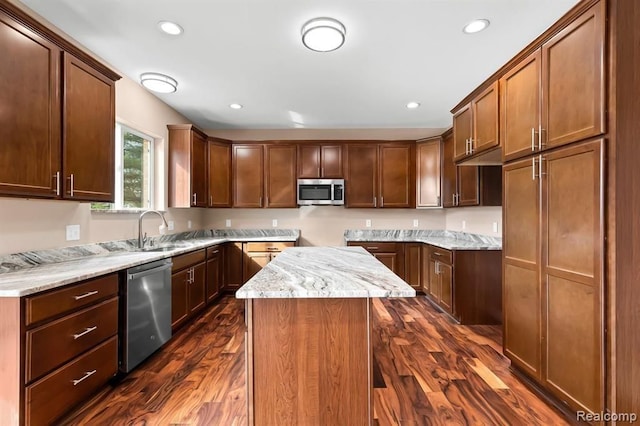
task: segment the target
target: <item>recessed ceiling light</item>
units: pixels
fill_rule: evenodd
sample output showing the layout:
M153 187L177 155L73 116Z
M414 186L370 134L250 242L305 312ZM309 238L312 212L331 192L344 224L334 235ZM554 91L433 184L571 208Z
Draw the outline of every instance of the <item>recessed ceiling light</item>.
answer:
M178 83L175 79L166 75L158 73L143 73L140 77L141 84L150 90L160 93L172 93L176 91Z
M237 103L233 103L229 105L230 108L235 109L242 109L243 107L243 105Z
M410 102L406 104L406 107L409 109L414 109L418 108L421 104L417 102Z
M328 52L333 51L342 46L345 40L346 29L344 25L336 19L323 17L325 18L315 18L308 21L302 26L302 41L305 46L311 50L321 52Z
M179 35L183 33L183 28L179 25L176 23L169 21L161 21L157 24L161 30L167 34L172 35Z
M490 22L489 20L485 19L477 19L470 22L466 25L464 26L463 31L465 33L470 34L479 32L485 29L489 26Z

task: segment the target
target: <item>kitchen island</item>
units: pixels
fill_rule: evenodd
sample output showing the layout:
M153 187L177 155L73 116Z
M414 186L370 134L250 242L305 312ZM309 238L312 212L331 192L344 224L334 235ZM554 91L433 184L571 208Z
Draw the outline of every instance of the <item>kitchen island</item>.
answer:
M248 416L250 425L372 425L372 385L371 308L372 298L397 297L415 297L415 291L365 250L359 247L298 247L287 249L238 290L235 297L246 299Z

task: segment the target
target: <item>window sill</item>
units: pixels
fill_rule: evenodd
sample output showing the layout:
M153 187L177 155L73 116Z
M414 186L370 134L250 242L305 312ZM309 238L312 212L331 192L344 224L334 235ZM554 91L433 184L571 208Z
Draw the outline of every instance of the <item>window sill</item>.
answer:
M104 214L135 214L137 215L149 210L154 210L152 209L125 209L117 210L113 209L111 210L107 210L91 209L91 213ZM166 213L168 211L164 210L157 210L162 213Z

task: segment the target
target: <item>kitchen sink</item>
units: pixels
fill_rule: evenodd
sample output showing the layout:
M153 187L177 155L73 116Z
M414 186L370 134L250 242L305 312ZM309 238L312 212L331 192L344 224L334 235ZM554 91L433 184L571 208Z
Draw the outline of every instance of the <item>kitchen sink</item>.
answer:
M169 243L167 244L163 244L152 246L146 246L143 248L137 248L134 250L141 252L164 252L182 248L190 247L190 244L180 243Z

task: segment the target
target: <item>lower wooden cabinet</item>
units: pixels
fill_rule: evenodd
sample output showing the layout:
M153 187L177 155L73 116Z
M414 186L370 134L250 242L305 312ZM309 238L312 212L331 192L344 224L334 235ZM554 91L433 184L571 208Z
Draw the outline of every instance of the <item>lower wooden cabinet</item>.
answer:
M428 250L429 254L427 260L428 270L429 290L427 295L447 313L454 315L453 302L453 265L452 260L453 256L451 251L426 245L423 249Z
M206 252L204 248L196 251L177 256L173 258L172 277L172 329L175 330L181 326L192 316L203 308L206 303Z
M422 290L422 276L423 272L421 264L422 262L422 257L423 243L404 243L404 259L405 263L404 267L405 273L404 280L416 290Z
M241 242L229 242L224 245L224 250L225 262L224 267L225 271L224 278L224 284L223 289L233 291L239 289L243 283L243 248Z
M281 252L288 247L294 247L294 242L249 242L243 244L244 257L243 260L243 283L247 281L257 273Z
M207 247L206 287L206 303L209 303L217 298L221 291L224 280L224 252L222 246Z
M393 272L401 278L405 278L404 245L404 243L388 242L359 242L351 241L346 245L351 246L358 246L362 247L373 255L377 259L386 266Z
M0 298L0 309L3 319L0 329L0 423L14 425L37 425L54 424L64 415L90 397L118 372L118 274L111 274L21 298Z

